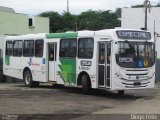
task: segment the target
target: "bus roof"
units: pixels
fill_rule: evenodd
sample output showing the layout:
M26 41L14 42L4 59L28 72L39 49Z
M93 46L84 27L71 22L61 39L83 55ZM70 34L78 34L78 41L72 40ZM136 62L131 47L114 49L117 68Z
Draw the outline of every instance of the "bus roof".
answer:
M78 32L66 32L64 33L54 33L46 34L46 38L50 39L53 38L73 38L78 37Z
M17 39L15 40L28 39L32 39L36 38L40 39L45 38L45 34L47 33L39 33L37 34L28 34L24 35L10 36L6 36L5 38L9 40L14 40Z
M133 29L102 29L104 30L99 30L95 31L87 30L78 31L76 32L72 31L60 33L46 33L30 34L25 35L13 36L7 36L6 38L10 40L19 39L35 39L33 38L39 39L37 38L41 39L45 38L49 39L56 38L70 38L85 37L101 36L105 37L114 36L115 36L115 32L121 30L119 31L123 30L126 31L124 30L131 31L143 31L145 30ZM147 30L146 32L148 32Z

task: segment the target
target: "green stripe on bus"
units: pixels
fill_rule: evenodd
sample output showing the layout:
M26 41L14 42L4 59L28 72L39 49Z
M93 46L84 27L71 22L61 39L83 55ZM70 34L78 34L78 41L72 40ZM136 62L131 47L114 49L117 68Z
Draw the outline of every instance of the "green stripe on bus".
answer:
M78 37L78 33L76 32L67 32L69 33L65 32L67 33L54 33L46 34L46 36L48 39L55 38L74 38Z
M5 63L6 65L10 65L10 57L9 56L5 56Z
M75 85L76 83L76 61L77 60L73 59L59 58L59 59L61 63L61 65L59 65L59 67L61 71L59 71L59 73L62 78L64 82L64 83L68 83L72 85Z

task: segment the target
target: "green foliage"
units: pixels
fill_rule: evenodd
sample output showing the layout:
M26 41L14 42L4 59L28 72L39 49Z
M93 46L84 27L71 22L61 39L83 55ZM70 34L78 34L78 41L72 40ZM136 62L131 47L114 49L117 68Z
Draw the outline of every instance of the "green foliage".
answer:
M46 12L41 13L39 16L45 17L49 17L50 21L50 32L63 32L68 31L85 30L93 30L108 29L121 26L120 25L120 21L118 19L121 15L121 10L120 8L115 11L117 12L107 11L95 11L89 10L85 12L83 12L79 15L74 15L70 13L65 12L61 15L56 12L52 11Z
M121 18L121 8L117 8L115 12L118 16L118 18Z
M62 29L61 22L62 24L62 20L61 15L60 16L58 12L51 11L47 11L49 12L44 12L39 15L39 16L48 17L49 17L50 23L50 32L55 32L60 29Z

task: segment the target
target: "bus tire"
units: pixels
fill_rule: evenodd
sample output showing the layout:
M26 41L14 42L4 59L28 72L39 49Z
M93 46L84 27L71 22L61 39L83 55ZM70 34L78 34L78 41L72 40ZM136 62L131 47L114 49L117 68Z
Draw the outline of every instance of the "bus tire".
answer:
M118 90L118 95L123 96L124 94L124 90Z
M26 86L31 87L38 87L39 86L39 82L35 81L32 80L32 76L30 71L28 70L24 72L23 79L25 83Z
M91 89L91 84L90 80L89 80L87 75L85 73L82 77L82 92L85 94L89 94Z

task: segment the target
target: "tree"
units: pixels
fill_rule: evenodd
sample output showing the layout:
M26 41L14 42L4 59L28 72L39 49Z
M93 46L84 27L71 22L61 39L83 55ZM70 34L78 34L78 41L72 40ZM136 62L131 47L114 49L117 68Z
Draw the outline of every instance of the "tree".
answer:
M118 18L120 14L120 9L119 9L115 12L113 12L109 10L107 11L95 11L89 10L85 12L83 12L79 15L74 15L68 12L65 12L62 14L61 15L56 12L51 11L49 12L44 12L38 15L44 17L49 17L50 21L50 32L63 32L68 31L85 30L93 30L108 29L121 26L120 25L120 20L119 22Z
M121 18L121 8L117 8L115 12L118 16L118 18Z
M57 13L59 12L50 11L48 12L44 12L38 15L44 17L49 17L50 23L50 32L56 32L56 31L61 29L64 27L60 25L62 24L62 18L60 14Z
M78 17L78 25L80 30L86 29L88 30L92 30L107 29L113 28L117 26L118 28L119 24L118 19L118 15L114 13L111 11L95 11L89 10L85 12L82 12Z
M64 27L60 30L63 32L68 31L75 31L76 29L76 15L73 15L68 12L64 12L61 17L62 17L62 23L60 24Z

